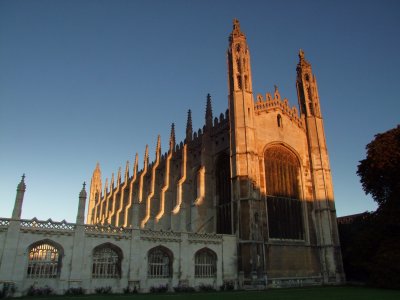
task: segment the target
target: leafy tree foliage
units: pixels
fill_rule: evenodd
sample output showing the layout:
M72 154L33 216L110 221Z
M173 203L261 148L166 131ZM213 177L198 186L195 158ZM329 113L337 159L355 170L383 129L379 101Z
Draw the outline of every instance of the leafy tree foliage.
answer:
M363 214L353 220L352 224L339 224L339 228L344 266L348 280L363 281L375 286L389 288L400 288L400 160L400 125L395 128L375 136L375 139L366 146L367 157L360 161L357 172L365 192L372 195L373 199L379 204L376 212Z
M360 177L363 188L366 193L371 195L378 204L380 209L383 209L387 207L398 208L400 201L400 124L397 127L386 132L376 135L374 140L366 146L367 156L365 159L360 161L357 173Z

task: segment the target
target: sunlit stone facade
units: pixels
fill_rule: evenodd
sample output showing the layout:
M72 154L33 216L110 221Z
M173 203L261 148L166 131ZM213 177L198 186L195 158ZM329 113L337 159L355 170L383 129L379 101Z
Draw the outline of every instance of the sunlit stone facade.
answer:
M149 163L149 150L146 145L143 168L139 171L137 154L131 170L128 162L124 174L119 171L116 179L102 183L100 164L95 167L90 187L88 211L84 225L86 191L82 190L76 224L19 220L23 193L18 191L13 219L2 219L0 226L1 259L0 281L14 281L23 293L31 284L48 284L61 293L71 287L81 287L93 292L96 287L113 286L116 292L130 286L144 292L158 285L198 287L202 284L218 287L224 284L232 284L237 288L257 288L339 283L344 281L337 228L332 182L316 80L309 63L300 50L296 81L299 107L291 107L287 99L282 99L277 86L273 94L253 96L249 46L244 35L235 19L227 50L229 94L228 110L214 119L211 98L207 96L204 128L193 131L190 110L188 114L185 140L177 144L173 125L169 139L169 149L162 155L160 137L157 142L155 160ZM45 250L40 265L34 263L31 258L39 247Z

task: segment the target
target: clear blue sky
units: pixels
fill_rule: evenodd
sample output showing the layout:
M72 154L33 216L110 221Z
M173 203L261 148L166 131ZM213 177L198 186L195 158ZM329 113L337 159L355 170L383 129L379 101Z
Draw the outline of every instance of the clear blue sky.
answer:
M75 221L79 191L84 180L89 183L96 161L100 162L103 181L120 167L124 170L127 159L132 163L135 153L139 152L141 168L145 145L149 143L151 158L154 158L157 134L161 135L163 152L167 151L170 126L175 121L178 142L183 139L188 108L192 109L194 128L203 127L206 93L212 94L214 115L227 109L227 80L226 51L233 18L238 18L250 46L254 94L272 92L274 84L278 86L282 97L287 97L291 105L297 105L295 82L298 49L303 48L317 78L335 191L337 215L344 215L375 209L375 204L362 190L356 172L358 161L365 157L365 146L376 134L394 127L399 123L400 107L400 1L231 1L39 1L2 1L0 5L0 217L10 217L20 176L26 172L26 189L22 217L32 218Z

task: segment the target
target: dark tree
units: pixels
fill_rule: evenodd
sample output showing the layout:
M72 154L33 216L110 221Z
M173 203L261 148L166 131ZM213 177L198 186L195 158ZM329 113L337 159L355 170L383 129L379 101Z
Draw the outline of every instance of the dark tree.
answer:
M376 135L374 140L366 146L367 157L359 162L357 174L360 176L360 180L363 188L366 193L371 195L378 204L380 209L390 208L398 210L400 203L400 124L397 127L386 132Z
M371 195L378 204L378 208L376 212L368 214L364 214L362 218L355 219L353 223L339 226L344 265L349 280L365 281L374 286L389 288L400 288L400 169L400 125L395 128L375 136L375 139L366 146L367 157L360 161L357 172L365 192Z

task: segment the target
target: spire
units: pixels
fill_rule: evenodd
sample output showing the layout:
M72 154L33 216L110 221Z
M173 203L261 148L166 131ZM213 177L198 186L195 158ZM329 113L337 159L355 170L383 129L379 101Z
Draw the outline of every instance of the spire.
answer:
M137 173L138 169L138 153L136 153L134 162L133 171L133 175L134 177Z
M211 98L210 94L207 94L206 110L205 121L206 127L207 129L211 129L212 127L213 121L212 106L211 102Z
M104 197L105 197L108 191L108 178L106 178L104 189Z
M114 173L113 171L111 178L110 187L110 191L113 191L114 187Z
M25 174L23 174L20 182L17 187L17 191L15 200L14 207L12 214L12 218L15 219L20 219L21 217L23 200L25 191L26 191L26 185L24 180L25 178Z
M243 32L241 32L240 25L240 23L238 19L234 19L233 22L233 28L232 32L230 36L230 40L231 42L233 38L237 37L241 37L245 38L245 36Z
M161 139L159 134L157 138L156 153L156 160L158 161L160 159L161 153Z
M193 133L192 124L191 110L189 108L188 113L187 119L186 132L186 142L188 142L192 140Z
M148 165L149 156L149 152L148 154L149 151L148 148L149 150L147 143L145 148L144 163L144 167Z
M119 167L117 177L117 186L119 186L121 182L121 167Z
M77 224L84 224L84 219L85 209L87 194L85 189L86 185L86 184L84 181L82 188L82 189L79 194L79 200L77 216L76 221Z
M168 146L170 146L169 150L172 152L174 149L176 144L175 137L175 127L173 122L171 126L170 141L170 145Z
M127 161L126 164L124 181L125 181L126 183L129 178L129 161Z

